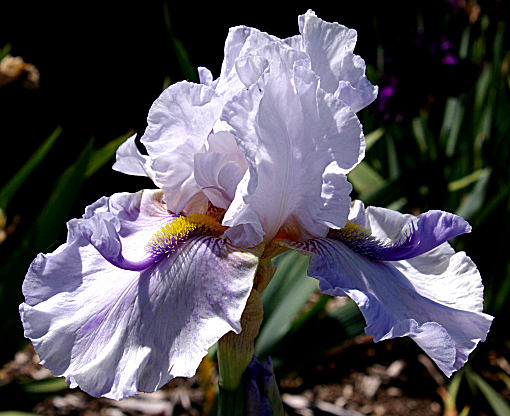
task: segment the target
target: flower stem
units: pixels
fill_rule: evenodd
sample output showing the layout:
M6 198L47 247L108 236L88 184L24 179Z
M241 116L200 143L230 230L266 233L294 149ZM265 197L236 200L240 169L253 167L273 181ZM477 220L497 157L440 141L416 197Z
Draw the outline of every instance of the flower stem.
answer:
M244 394L243 389L241 384L236 390L230 390L223 388L220 384L219 388L218 405L218 415L225 416L243 416L244 410Z
M230 331L220 339L218 343L218 354L219 386L227 390L232 391L236 391L241 383L241 378L244 371L252 359L254 352L254 340L258 333L262 321L263 311L260 296L256 290L252 290L247 302L246 307L241 318L241 325L242 329L240 335Z
M263 311L260 296L257 291L253 289L248 299L245 309L241 318L241 324L242 330L240 334L236 334L231 332L223 336L218 343L218 351L217 355L218 359L219 381L218 415L225 416L243 416L244 406L244 398L243 387L241 381L243 373L253 357L254 349L254 340L258 333L263 315Z

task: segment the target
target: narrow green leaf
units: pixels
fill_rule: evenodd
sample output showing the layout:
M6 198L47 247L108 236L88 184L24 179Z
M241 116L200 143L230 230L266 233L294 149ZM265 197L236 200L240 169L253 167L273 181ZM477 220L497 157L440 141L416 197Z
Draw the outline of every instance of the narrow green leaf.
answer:
M454 192L464 188L476 182L490 173L490 169L486 168L484 169L480 169L475 171L468 175L464 176L464 177L451 182L447 185L447 189L451 192Z
M174 49L176 53L180 68L184 78L189 81L194 82L198 82L198 76L197 71L192 64L188 54L181 41L172 35L171 37L173 43Z
M295 252L289 251L277 257L274 262L276 264L277 268L276 272L267 288L261 293L261 299L264 309L264 316L266 320L270 317L275 308L278 306L280 299L284 298L286 295L292 288L293 282L296 276L305 276L308 265L308 259L306 256L302 256Z
M360 195L359 199L363 200L366 206L372 205L381 206L388 206L394 202L402 196L402 186L399 180L392 180L394 181L389 181L383 186L377 189L373 192Z
M465 406L459 414L458 416L468 416L470 411L470 407L469 406Z
M197 72L195 68L192 64L188 54L181 41L175 37L172 28L170 14L170 10L167 2L165 1L163 4L163 13L167 29L174 48L183 77L188 80L194 82L198 82L198 76Z
M332 318L338 322L344 331L346 339L351 339L363 333L366 323L364 318L354 301L347 299L345 303L337 308L328 313L328 317ZM335 347L337 345L330 345L329 348ZM328 346L326 342L324 346Z
M24 392L31 394L42 394L55 393L69 388L64 378L60 377L61 378L52 378L30 382L22 385Z
M384 127L383 129L382 127L375 130L370 133L365 135L366 149L364 150L368 151L384 134Z
M56 241L68 218L70 211L79 191L79 189L84 179L92 149L93 142L91 139L78 158L76 162L72 165L60 176L53 192L46 203L36 221L34 227L33 247L38 251L45 250Z
M481 112L481 116L479 120L476 139L474 142L474 166L476 170L483 166L483 156L482 152L484 143L489 139L493 125L493 119L496 93L494 89L490 89L488 92L487 102Z
M490 196L492 197L484 199L483 204L483 210L479 210L476 215L476 217L472 218L472 225L474 229L491 217L497 208L506 202L510 191L510 184L506 183L500 187L496 194Z
M487 304L491 305L491 311L495 316L499 316L503 312L505 307L510 299L510 264L507 264L506 278L501 280L503 281L498 285L498 289L494 295L494 299Z
M419 148L422 153L426 153L428 151L427 142L425 131L421 119L418 117L412 120L412 129Z
M303 316L310 314L306 311L294 321L292 328L271 351L271 356L275 370L280 376L290 371L294 371L304 365L309 364L322 357L329 351L333 350L353 338L363 333L366 323L359 309L353 301L346 299L342 305L331 311L323 308L322 297L311 309L316 305L319 310L315 311L308 321L298 326Z
M448 397L445 403L445 408L447 409L456 410L456 401L463 375L463 371L458 371L453 377L448 387Z
M0 416L41 416L33 413L24 412L20 411L16 411L12 410L14 411L0 411Z
M501 64L503 56L504 51L505 51L504 47L505 31L505 22L499 20L498 24L498 28L493 43L493 62L494 66L493 66L495 73L493 77L498 79L501 69Z
M294 321L312 294L318 289L318 280L306 276L306 268L302 268L299 274L289 276L293 285L285 285L289 289L278 296L277 303L272 312L265 320L255 343L255 353L259 358L267 356L271 351L285 336L291 329ZM304 258L308 264L308 258L295 252L288 253L288 257L293 257L296 262L302 261L299 257Z
M291 332L296 332L314 317L321 313L325 310L327 303L331 300L331 296L323 294L319 298L309 309L300 315L295 320L292 325Z
M393 180L397 179L400 175L400 168L397 155L396 149L393 138L389 135L387 135L386 140L386 144L388 160L389 174L389 180Z
M23 184L33 170L39 165L53 145L56 140L62 132L62 127L57 127L53 132L43 143L23 166L15 175L0 191L0 209L5 212L7 206L12 198Z
M394 211L398 211L402 210L405 205L407 204L408 200L406 197L402 197L392 202L385 207Z
M134 132L131 131L111 141L101 148L96 150L92 150L85 175L86 179L90 177L109 161L114 156L117 149L128 137L132 136Z
M462 35L459 50L459 56L462 60L463 59L467 58L469 49L470 31L470 27L469 25L464 28Z
M492 70L490 64L486 64L475 85L475 90L474 111L475 115L477 114L481 114L485 104L488 93L491 80Z
M482 207L484 202L486 190L490 176L490 170L487 170L485 174L479 177L475 186L472 192L462 201L460 205L456 211L456 214L468 220L472 218Z
M0 61L9 53L12 48L12 45L8 43L0 50Z
M419 116L412 120L411 126L415 139L422 154L427 155L428 159L433 160L437 160L437 147L435 141L435 135L431 131L429 125L427 113L423 109Z
M463 117L463 107L461 101L457 98L451 97L447 99L443 121L440 132L440 139L443 147L445 147L445 152L448 157L450 157L454 154Z
M366 195L371 194L375 192L379 189L383 187L386 183L385 179L380 175L366 162L361 162L349 175L348 177L354 188L360 195L361 200Z
M505 384L507 389L510 389L510 378L507 374L503 373L499 373L498 376Z
M466 377L470 379L484 396L494 412L496 416L506 416L510 415L510 407L499 393L492 388L485 380L476 373L469 369L465 369Z

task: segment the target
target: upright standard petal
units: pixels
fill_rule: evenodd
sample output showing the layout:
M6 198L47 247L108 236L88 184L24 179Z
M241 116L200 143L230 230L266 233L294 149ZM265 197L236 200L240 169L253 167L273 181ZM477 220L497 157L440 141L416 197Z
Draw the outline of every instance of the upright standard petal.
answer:
M207 139L220 115L223 105L212 87L202 84L195 84L187 82L181 82L171 86L164 91L151 107L148 118L148 126L141 140L147 149L158 186L164 191L169 210L178 213L182 212L190 200L202 191L194 179L194 154L204 151ZM204 197L205 209L208 203Z
M120 269L106 259L117 250L119 240L126 258L140 251L130 246L144 247L149 241L148 234L160 228L164 218L172 220L159 198L151 198L162 193L145 192L136 194L124 194L102 199L88 208L83 219L70 221L67 242L52 253L39 255L31 265L23 285L25 303L19 306L26 337L31 339L42 363L57 376L64 376L71 387L79 386L91 395L122 399L141 391L152 392L176 376L192 376L209 347L228 331L241 332L240 319L252 286L258 259L252 252L239 250L221 238L199 235L179 240L168 254L144 270L138 271ZM117 209L114 217L108 217Z
M436 247L411 259L398 261L380 261L364 256L333 236L333 238L311 240L306 243L307 250L313 253L308 273L320 280L320 288L324 293L336 296L348 295L358 304L367 322L366 333L373 336L375 341L409 335L432 358L443 372L449 376L466 362L469 354L479 342L485 340L493 317L483 313L483 288L480 275L474 263L462 252L455 253L449 244L438 239ZM402 230L398 227L407 224L410 218L398 213L369 207L366 212L366 227L369 223L376 224L378 238L397 236Z
M150 178L156 183L155 174L150 166L150 158L147 156L140 153L135 143L136 135L133 135L120 145L116 152L116 161L112 168L116 171L130 175L139 176L146 176Z
M360 160L364 152L364 140L360 123L350 108L318 87L318 79L301 53L277 44L271 44L264 53L270 64L264 75L258 82L234 97L225 107L222 117L233 129L233 133L248 162L249 169L237 189L236 195L226 214L224 224L230 226L254 227L253 218L257 218L268 240L274 237L282 225L293 215L311 235L326 235L329 226L342 227L347 221L350 186L344 177ZM263 236L253 236L253 242L258 243ZM332 194L339 203L332 203ZM235 230L229 230L231 238Z
M325 91L333 93L352 108L355 113L369 105L377 96L378 88L370 83L365 75L365 63L362 58L353 53L357 38L356 31L339 24L327 22L317 17L313 11L308 11L305 15L299 16L299 26L302 37L301 45L310 57L312 68L320 78L322 87Z

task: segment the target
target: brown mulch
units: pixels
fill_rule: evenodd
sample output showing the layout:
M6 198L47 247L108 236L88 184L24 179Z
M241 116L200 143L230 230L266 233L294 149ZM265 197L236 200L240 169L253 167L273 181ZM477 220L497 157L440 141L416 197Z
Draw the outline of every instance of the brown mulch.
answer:
M331 352L319 362L304 367L281 380L280 389L286 412L289 416L299 415L304 416L357 416L366 415L383 416L402 415L425 416L445 415L452 416L458 414L445 412L444 401L447 397L447 380L418 348L410 347L408 343L390 342L373 344L369 337L363 336L348 345ZM92 397L77 389L64 389L37 395L24 393L23 386L35 380L46 380L51 374L38 364L38 357L29 345L23 350L17 353L14 359L0 370L0 400L3 410L20 410L48 416L134 416L149 415L170 416L207 414L207 409L212 405L214 395L212 383L200 384L198 377L187 379L174 379L159 391L120 401ZM510 371L510 366L504 357L493 351L488 354L491 365L497 366L499 371ZM215 379L215 369L206 365L201 367L201 374L208 373ZM477 410L476 415L490 414Z

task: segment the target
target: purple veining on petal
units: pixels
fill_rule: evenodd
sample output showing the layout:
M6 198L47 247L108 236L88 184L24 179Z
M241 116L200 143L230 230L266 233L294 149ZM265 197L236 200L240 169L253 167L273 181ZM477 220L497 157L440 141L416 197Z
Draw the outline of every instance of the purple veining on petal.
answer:
M80 330L80 334L86 333L90 331L91 330L93 330L99 326L103 318L104 312L103 314L99 314L94 316L83 325Z
M377 260L394 261L413 258L431 250L443 243L457 236L471 231L471 226L462 218L453 214L437 210L432 210L418 216L416 221L408 223L407 227L401 230L400 238L392 243L386 243L370 235L360 228L351 233L340 230L331 232L330 237L341 241L357 253Z

